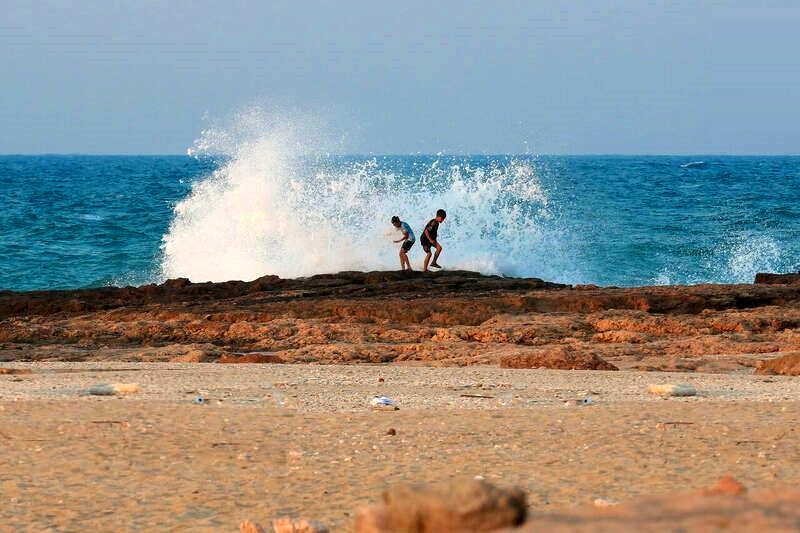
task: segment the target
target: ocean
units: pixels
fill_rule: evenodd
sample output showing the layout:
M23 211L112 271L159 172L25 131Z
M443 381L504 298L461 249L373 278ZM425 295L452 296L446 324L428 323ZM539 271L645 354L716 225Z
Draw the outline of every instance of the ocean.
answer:
M449 212L439 234L444 250L439 262L447 269L468 269L511 276L532 276L556 282L621 286L751 282L756 271L795 272L800 264L800 157L444 155L344 156L293 154L268 142L255 142L226 151L194 149L186 156L0 156L0 290L25 290L137 285L183 276L195 281L249 280L267 274L295 277L335 271L400 268L390 217L397 214L419 233L439 207ZM409 254L414 268L421 268L423 253L418 243Z

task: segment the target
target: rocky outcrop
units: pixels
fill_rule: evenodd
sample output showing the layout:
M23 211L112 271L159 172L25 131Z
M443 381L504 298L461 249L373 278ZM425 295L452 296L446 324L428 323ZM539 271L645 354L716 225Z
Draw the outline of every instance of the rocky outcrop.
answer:
M240 355L223 355L218 362L224 364L252 364L275 363L285 363L286 361L279 357L273 354L253 353Z
M549 283L537 278L524 279L489 276L463 271L451 271L430 273L389 271L385 272L345 272L294 279L282 279L276 276L264 276L251 282L233 281L218 283L193 283L185 278L167 280L160 285L151 284L138 287L109 287L75 290L22 292L0 291L0 318L24 315L47 315L59 313L80 313L145 306L156 304L163 305L177 304L182 306L242 298L242 303L249 302L281 301L310 298L353 297L399 295L437 295L457 292L476 293L503 290L528 290L566 288L563 284Z
M756 365L756 369L755 373L767 375L777 375L800 376L800 353L794 353L771 359L758 361Z
M762 284L785 285L791 285L800 284L800 273L781 274L765 273L758 273L755 277L755 284Z
M451 271L428 274L393 272L348 272L288 281L270 275L251 282L193 283L181 278L156 286L0 294L0 361L91 360L190 362L385 363L414 361L434 365L502 364L507 367L606 368L601 361L621 369L720 372L751 370L760 359L800 352L800 285L705 285L681 287L603 288L584 286L580 290L535 279L517 279Z
M583 352L569 346L557 346L550 348L542 349L527 353L506 355L500 358L500 367L505 368L540 368L570 370L618 370L618 368L592 353Z
M215 307L222 302L229 302L241 309L254 309L266 303L304 300L396 297L415 298L424 297L515 294L514 306L528 312L569 312L588 313L612 309L626 309L668 314L693 314L708 310L742 309L772 305L797 304L800 300L800 286L786 282L800 275L777 275L759 274L758 285L712 285L623 288L599 288L584 285L578 290L566 285L546 282L537 278L508 278L463 271L446 271L431 273L390 271L386 272L345 272L294 279L282 279L275 276L265 276L250 282L193 283L184 278L169 280L161 284L119 288L113 287L73 290L20 292L0 291L0 319L17 316L71 314L154 306L184 308ZM785 282L771 286L766 279L779 279Z

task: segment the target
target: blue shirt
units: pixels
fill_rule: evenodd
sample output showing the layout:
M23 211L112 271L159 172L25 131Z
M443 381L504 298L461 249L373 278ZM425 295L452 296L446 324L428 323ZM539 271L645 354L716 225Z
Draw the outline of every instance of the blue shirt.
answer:
M408 235L408 241L413 242L415 242L415 236L409 224L403 221L401 221L399 230L407 233Z

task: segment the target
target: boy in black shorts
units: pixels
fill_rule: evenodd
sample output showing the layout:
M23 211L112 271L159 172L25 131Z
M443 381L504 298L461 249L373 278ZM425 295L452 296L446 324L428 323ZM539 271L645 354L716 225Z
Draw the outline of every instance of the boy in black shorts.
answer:
M423 272L427 272L431 255L431 250L432 246L436 250L430 266L436 268L442 268L437 261L442 249L441 245L438 243L437 238L439 224L444 221L447 216L445 210L439 209L436 214L435 218L429 221L422 233L421 240L421 245L426 253L426 256L424 261Z

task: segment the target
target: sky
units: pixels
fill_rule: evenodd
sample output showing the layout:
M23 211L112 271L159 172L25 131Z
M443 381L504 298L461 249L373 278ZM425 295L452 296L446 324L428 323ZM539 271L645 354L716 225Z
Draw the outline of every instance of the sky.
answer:
M345 141L342 150L349 153L726 154L798 154L800 143L800 2L591 0L553 1L297 1L251 2L62 0L52 2L0 0L0 153L183 154L209 123L258 102L322 116Z

